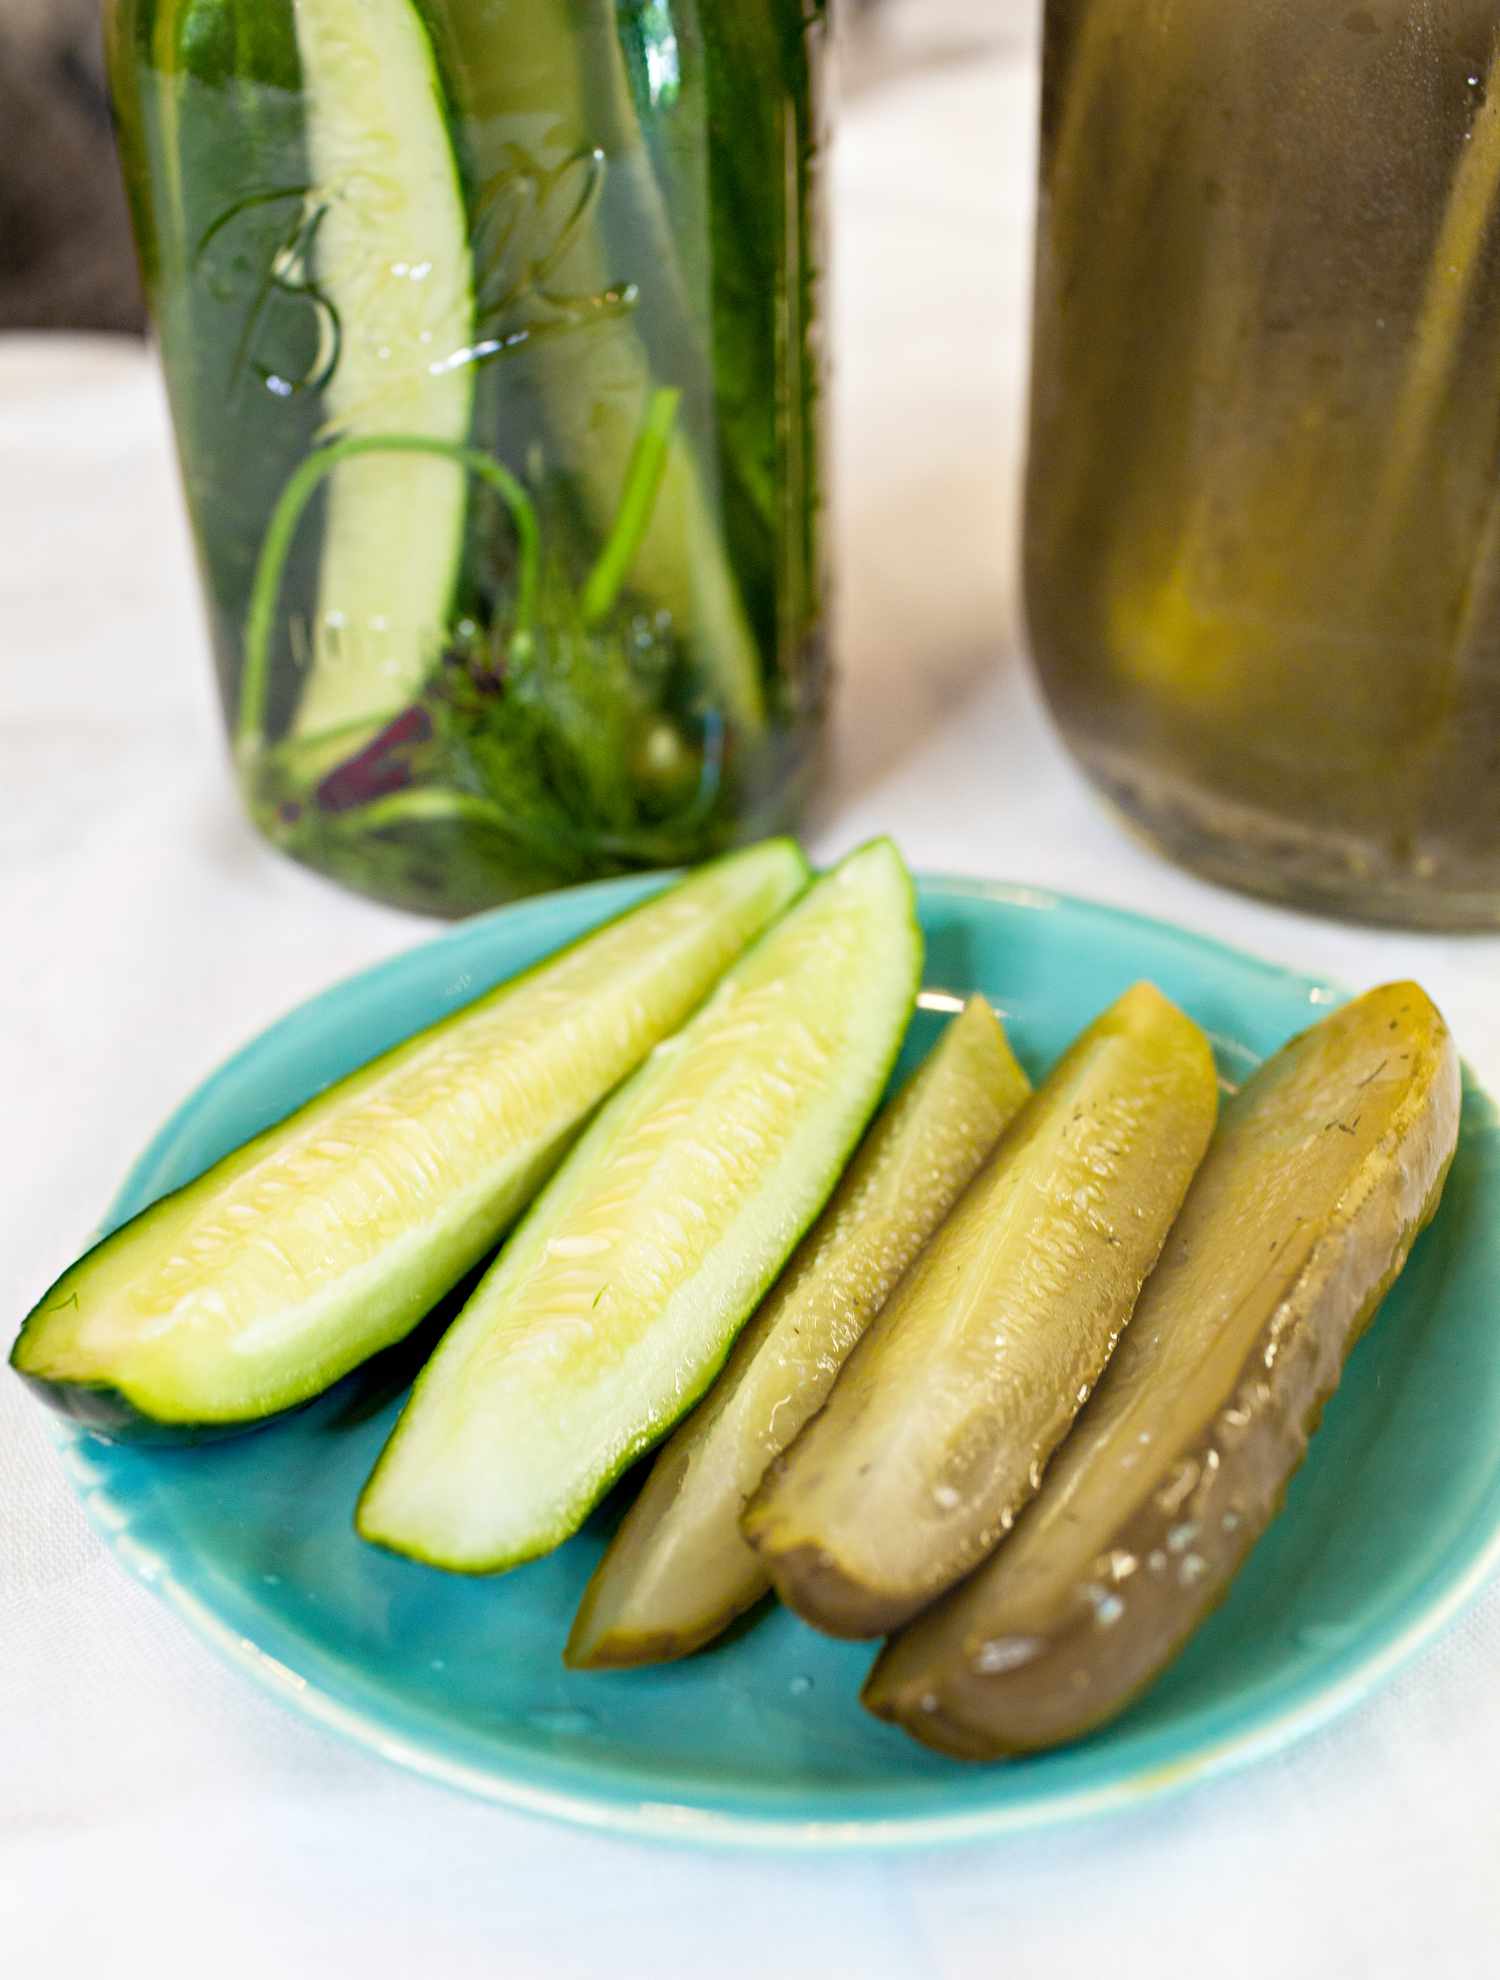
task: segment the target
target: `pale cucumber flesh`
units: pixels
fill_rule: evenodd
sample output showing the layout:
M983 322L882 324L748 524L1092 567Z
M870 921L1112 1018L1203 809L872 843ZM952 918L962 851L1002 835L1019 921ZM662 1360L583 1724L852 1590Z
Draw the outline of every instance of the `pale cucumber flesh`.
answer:
M1211 1048L1199 1028L1148 984L1127 992L1086 1031L1049 1075L852 1354L824 1407L778 1461L746 1511L745 1528L784 1600L815 1625L840 1636L875 1636L901 1625L980 1562L1007 1530L1106 1364L1208 1144L1218 1102Z
M1128 1330L1098 1389L1012 1534L976 1575L892 1640L866 1683L865 1704L929 1744L968 1758L996 1758L1074 1738L1119 1712L1170 1661L1223 1591L1275 1511L1348 1352L1434 1209L1455 1148L1461 1097L1457 1056L1441 1017L1415 984L1396 984L1370 993L1301 1035L1260 1069L1233 1100Z
M467 438L473 397L473 292L467 215L430 42L412 0L298 0L295 15L314 186L307 197L317 217L312 272L338 340L324 394L327 438L343 440L395 434L454 444ZM335 468L328 492L316 619L309 640L308 675L294 718L299 737L346 730L387 718L412 700L441 651L462 550L467 496L462 466L430 455L375 453Z
M700 1647L767 1592L770 1577L738 1529L743 1506L770 1464L825 1399L843 1362L894 1286L1031 1091L992 1009L977 995L949 1025L929 1056L875 1123L823 1213L744 1333L706 1398L666 1444L586 1592L569 1639L567 1661L579 1667L636 1664L682 1656Z
M714 1375L732 1341L829 1195L883 1088L912 1010L922 956L910 880L894 848L883 840L856 853L815 885L722 980L705 1007L612 1099L557 1173L428 1363L362 1497L357 1522L364 1537L437 1565L468 1572L498 1571L551 1549L573 1532L619 1472L690 1407Z
M11 1358L60 1407L123 1434L160 1425L244 1424L304 1400L407 1331L494 1245L598 1102L691 1013L738 954L806 886L807 866L791 841L772 841L709 866L359 1070L106 1238L58 1281L29 1317Z

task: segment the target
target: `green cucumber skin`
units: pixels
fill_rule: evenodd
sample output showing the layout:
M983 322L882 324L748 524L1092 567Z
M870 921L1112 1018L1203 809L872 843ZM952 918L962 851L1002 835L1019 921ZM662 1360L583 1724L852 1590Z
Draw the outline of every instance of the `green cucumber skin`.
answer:
M868 1102L805 1216L789 1235L781 1256L772 1262L742 1313L726 1331L714 1357L702 1364L691 1387L683 1389L671 1406L637 1434L615 1463L600 1472L587 1493L570 1508L559 1532L540 1537L531 1549L458 1566L412 1543L396 1543L366 1527L366 1506L381 1470L399 1442L436 1359L436 1351L418 1375L395 1426L357 1502L353 1524L360 1537L384 1552L450 1573L480 1578L511 1570L550 1553L571 1536L631 1466L662 1441L705 1395L724 1366L739 1334L773 1286L787 1260L825 1208L880 1103L899 1058L907 1026L899 1028L877 1079L872 1079ZM920 989L924 947L914 883L906 873L907 909L902 930L911 944L910 1005L913 1009ZM742 961L771 936L777 924L772 923L742 953ZM512 1230L515 1237L540 1206L534 1205ZM891 845L887 838L870 843Z
M201 1172L101 1237L55 1280L24 1319L9 1356L10 1367L55 1412L117 1442L160 1445L209 1441L254 1428L305 1405L374 1354L404 1338L418 1325L446 1290L484 1255L482 1251L436 1285L421 1279L398 1305L387 1338L352 1360L311 1371L302 1385L275 1409L216 1418L172 1417L146 1410L114 1384L45 1378L24 1366L25 1347L45 1330L48 1312L69 1301L87 1268L105 1261L121 1235L148 1230L161 1211L213 1178L221 1163L282 1132L327 1095L327 1087ZM646 899L607 919L414 1036L435 1036L459 1023L484 1000L513 991L608 928L622 922L668 890L675 876L665 875L662 887ZM575 1127L539 1155L511 1223L520 1216L587 1122L587 1114ZM767 841L763 850L780 845L796 859L801 878L781 910L804 891L811 873L795 841ZM411 1042L407 1038L346 1076L359 1077L382 1065ZM722 863L746 855L728 854Z
M169 1448L221 1441L273 1422L275 1417L223 1422L173 1422L146 1414L119 1388L110 1384L54 1381L34 1374L19 1365L17 1355L27 1332L43 1322L49 1304L70 1278L110 1244L113 1232L97 1240L49 1290L26 1320L9 1356L13 1372L37 1400L61 1417L109 1441L147 1448ZM170 1202L169 1194L120 1229L143 1225L160 1203ZM282 1415L305 1405L293 1403Z
M145 1414L118 1388L105 1384L55 1383L17 1368L13 1371L29 1392L59 1416L112 1443L147 1449L170 1449L217 1443L266 1427L317 1399L313 1395L265 1417L217 1422L172 1422Z

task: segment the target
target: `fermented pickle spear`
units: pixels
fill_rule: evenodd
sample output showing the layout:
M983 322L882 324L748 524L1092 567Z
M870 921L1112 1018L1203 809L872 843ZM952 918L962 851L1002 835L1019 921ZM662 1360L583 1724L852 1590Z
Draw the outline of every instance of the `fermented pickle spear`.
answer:
M1211 1049L1199 1028L1148 983L1128 991L1074 1042L889 1301L840 1375L828 1403L773 1468L746 1512L744 1532L761 1553L780 1596L807 1620L837 1636L875 1636L899 1627L981 1561L1008 1529L1104 1367L1207 1147L1216 1115L1217 1089Z
M888 1645L866 1685L863 1702L928 1744L963 1757L995 1758L1073 1739L1113 1716L1163 1669L1217 1600L1277 1509L1346 1358L1436 1206L1456 1143L1460 1103L1459 1063L1440 1015L1417 985L1404 982L1371 992L1295 1039L1260 1070L1226 1110L1224 1123L1105 1379L1011 1539L971 1579Z
M585 1593L564 1655L575 1668L634 1665L682 1657L712 1639L771 1586L762 1561L740 1535L739 1516L768 1466L825 1400L844 1361L883 1302L1029 1094L1030 1087L988 1002L975 995L873 1128L822 1216L743 1336L706 1399L667 1443Z

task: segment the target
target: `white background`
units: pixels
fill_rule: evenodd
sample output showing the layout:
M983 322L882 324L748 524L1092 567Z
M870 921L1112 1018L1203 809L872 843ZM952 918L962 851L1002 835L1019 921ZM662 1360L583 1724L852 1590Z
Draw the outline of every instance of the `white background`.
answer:
M405 1777L291 1717L230 1674L109 1562L70 1498L29 1400L0 1378L0 1974L34 1980L81 1974L572 1980L572 1976L1057 1976L1475 1980L1496 1971L1500 1926L1500 1589L1364 1710L1253 1773L1117 1820L938 1855L839 1860L715 1857L603 1840L468 1802ZM12 340L0 356L0 1315L17 1316L74 1251L147 1136L187 1089L242 1040L307 993L422 936L425 925L340 894L263 851L238 816L224 770L155 379L148 359L124 345ZM968 0L940 13L938 61L892 80L909 53L914 9L896 18L884 49L865 50L837 158L840 462L844 668L834 771L811 836L820 855L889 829L917 865L1051 883L1156 912L1356 986L1410 971L1431 986L1480 1072L1500 1084L1500 942L1376 935L1260 907L1203 886L1139 851L1091 801L1042 721L1019 655L1011 567L1022 378L1034 78L1027 39Z

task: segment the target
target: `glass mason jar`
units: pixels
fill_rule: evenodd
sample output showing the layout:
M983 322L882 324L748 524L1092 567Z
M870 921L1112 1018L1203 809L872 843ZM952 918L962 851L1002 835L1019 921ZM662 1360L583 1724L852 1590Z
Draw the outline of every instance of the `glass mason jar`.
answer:
M107 0L108 41L125 173L164 366L236 768L253 818L284 851L364 892L451 914L603 872L693 860L787 822L809 773L825 691L821 509L819 87L824 0Z
M1368 918L1437 926L1500 924L1500 0L1048 0L1026 555L1027 609L1037 664L1054 716L1091 778L1164 848L1210 876L1259 892Z

